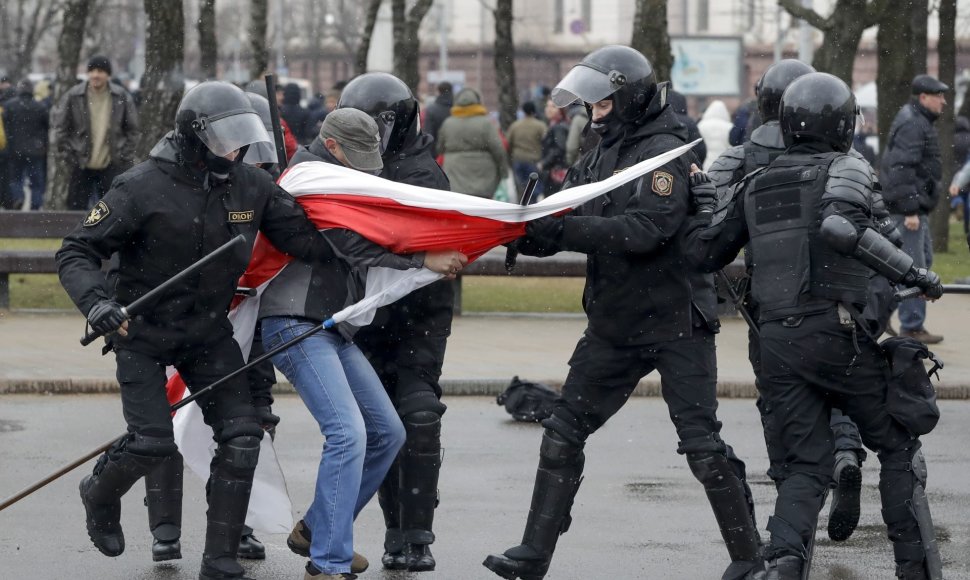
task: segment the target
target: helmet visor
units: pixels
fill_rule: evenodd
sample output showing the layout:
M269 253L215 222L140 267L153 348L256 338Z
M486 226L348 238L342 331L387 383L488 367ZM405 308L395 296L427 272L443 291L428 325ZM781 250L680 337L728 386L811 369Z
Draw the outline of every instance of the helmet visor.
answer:
M222 157L247 145L258 143L268 143L271 147L273 142L265 129L259 116L252 110L236 110L211 117L205 117L193 122L192 127L199 138L214 155Z
M274 164L278 163L278 156L274 145L266 142L257 142L250 145L244 158L244 163L252 165L269 163Z
M625 80L622 74L614 71L609 73L602 72L583 64L578 64L572 68L551 92L550 98L557 107L563 108L577 101L596 103L608 97L621 87L623 83L621 79Z
M375 116L375 120L378 126L380 139L379 151L382 156L387 150L393 135L396 122L396 113L393 111L383 111Z

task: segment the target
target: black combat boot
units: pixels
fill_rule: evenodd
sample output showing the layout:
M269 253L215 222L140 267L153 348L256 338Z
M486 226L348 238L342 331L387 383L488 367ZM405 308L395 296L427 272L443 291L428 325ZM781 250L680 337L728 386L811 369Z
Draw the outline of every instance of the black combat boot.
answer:
M433 571L437 565L429 547L436 540L432 528L435 509L438 504L438 482L441 464L440 427L440 415L429 411L420 411L407 414L404 418L407 439L399 457L400 467L400 483L398 499L400 503L400 518L406 549L406 569L413 572Z
M704 487L732 562L722 575L722 580L743 580L762 565L762 542L756 526L753 503L743 473L739 475L729 459L722 452L706 452L687 453L688 464L696 478L701 482Z
M378 500L384 516L386 529L384 546L385 552L381 559L384 568L390 570L407 570L407 561L406 546L400 520L400 505L399 501L400 493L400 454L392 464L378 491Z
M152 547L152 557L155 562L181 559L180 538L182 511L182 490L184 466L181 454L177 452L164 460L153 470L145 476L146 493L145 504L148 509L149 526L154 539Z
M858 457L854 450L838 451L835 456L835 466L833 475L835 483L835 487L833 491L827 530L830 539L839 542L848 539L857 527L860 516L860 503L862 475Z
M581 482L584 459L581 447L569 443L556 433L548 430L544 436L540 452L540 465L538 469L531 506L521 544L507 550L502 555L489 555L483 563L485 567L507 580L541 580L546 575L559 536L567 531L571 521L569 513Z
M100 552L109 557L117 557L125 551L125 541L120 522L121 510L121 498L137 480L153 468L162 459L153 457L139 456L131 453L112 449L100 457L91 475L84 476L79 485L80 496L86 512L86 526L89 537Z
M265 547L254 535L253 529L248 526L244 526L242 532L238 553L238 558L257 560L263 560L266 556Z

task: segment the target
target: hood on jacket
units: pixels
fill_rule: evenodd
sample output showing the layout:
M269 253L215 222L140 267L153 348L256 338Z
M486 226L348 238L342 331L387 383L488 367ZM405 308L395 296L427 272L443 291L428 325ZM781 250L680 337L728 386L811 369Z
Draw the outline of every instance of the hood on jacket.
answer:
M731 119L729 111L723 101L719 100L713 100L705 111L702 117L702 121L715 120L721 120L730 123Z
M469 88L463 88L456 96L454 102L454 106L459 107L463 106L476 105L476 104L480 105L482 102L480 94L476 90Z
M684 95L676 91L669 89L667 92L667 102L676 113L682 115L687 115L688 113L687 101Z

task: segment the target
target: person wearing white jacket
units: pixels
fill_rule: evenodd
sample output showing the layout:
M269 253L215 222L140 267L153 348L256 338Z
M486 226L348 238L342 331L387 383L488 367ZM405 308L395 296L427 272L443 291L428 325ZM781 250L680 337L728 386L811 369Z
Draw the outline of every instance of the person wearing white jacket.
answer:
M714 100L709 104L697 126L707 148L707 155L703 168L705 172L723 152L730 147L729 136L732 126L730 114L724 102L720 100Z

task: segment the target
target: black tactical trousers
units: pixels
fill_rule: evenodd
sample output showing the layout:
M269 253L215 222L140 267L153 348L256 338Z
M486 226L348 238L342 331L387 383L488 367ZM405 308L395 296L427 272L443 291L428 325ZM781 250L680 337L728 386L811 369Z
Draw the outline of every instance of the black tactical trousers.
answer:
M863 444L878 453L883 463L879 486L892 489L893 498L882 497L884 508L911 496L914 480L910 474L887 467L887 457L893 465L919 447L919 442L886 413L886 361L878 347L853 325L842 325L835 307L824 313L761 324L761 361L760 386L764 426L778 491L774 519L781 521L768 525L772 535L770 555L802 554L814 532L825 491L832 481L834 444L831 426L831 408L838 407L857 424Z
M154 356L123 348L116 351L117 376L121 389L123 413L133 439L129 447L143 437L154 439L173 440L174 436L170 408L165 389L167 380L165 370L167 365L174 365L191 392L196 391L222 378L243 365L240 348L226 331L219 331L221 337L206 344L183 348L175 352ZM206 423L213 428L217 441L222 441L220 435L226 423L252 420L253 411L249 387L245 374L221 385L197 400Z

